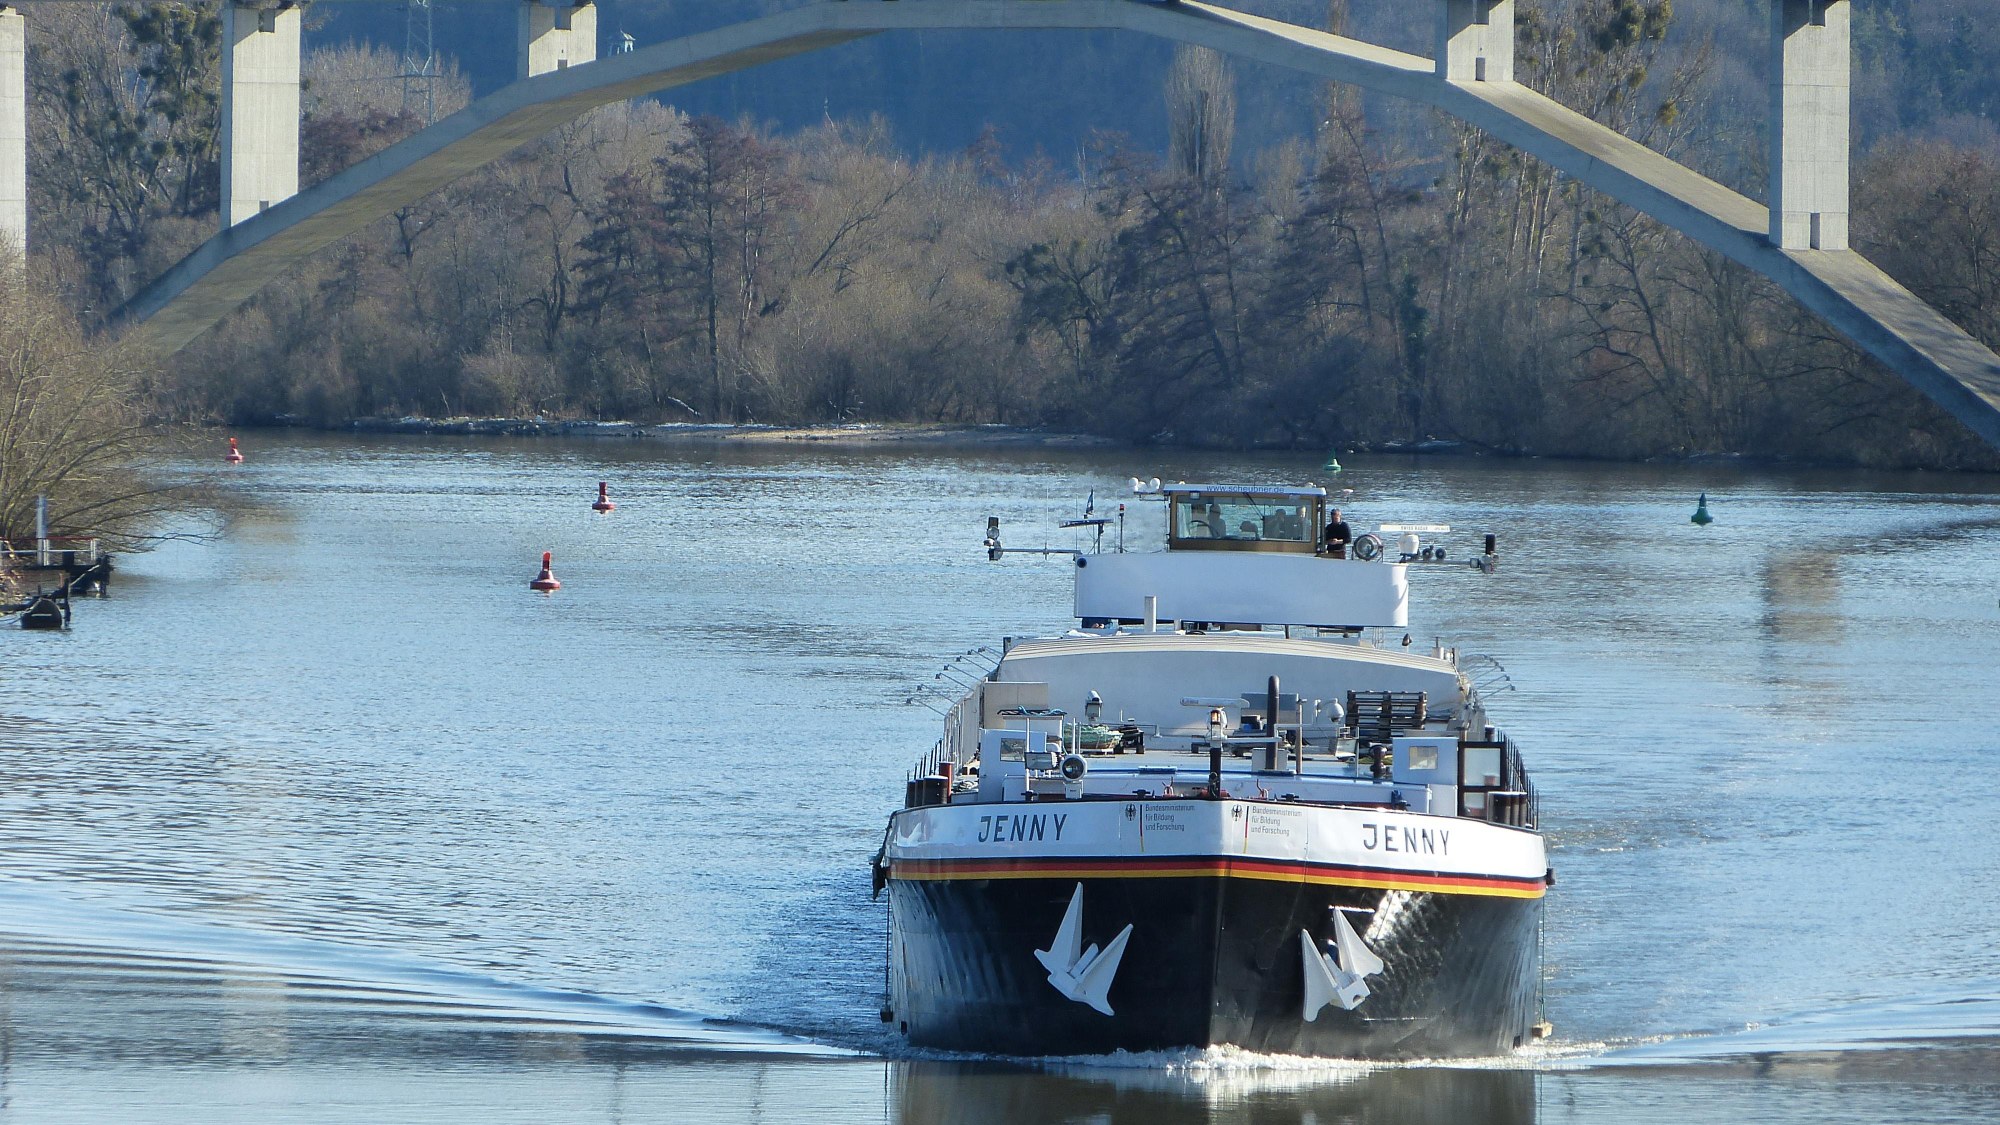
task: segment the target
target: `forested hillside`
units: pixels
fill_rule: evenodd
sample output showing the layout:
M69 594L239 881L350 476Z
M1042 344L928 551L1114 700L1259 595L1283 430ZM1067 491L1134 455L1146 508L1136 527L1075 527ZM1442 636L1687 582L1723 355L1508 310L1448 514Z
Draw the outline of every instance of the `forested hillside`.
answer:
M343 422L356 416L544 413L648 420L1012 422L1185 443L1313 446L1440 437L1503 451L1627 458L1741 451L1836 462L1994 467L1995 460L1955 424L1760 280L1474 132L1410 107L1120 36L891 36L589 116L320 255L182 358L156 386L160 412L187 420ZM208 235L214 226L215 19L198 9L38 8L32 49L36 276L87 316L100 316ZM1967 0L1875 0L1859 23L1857 240L1862 249L1987 342L2000 342L2000 90L1975 49L1994 38ZM1763 0L1522 0L1522 79L1752 195L1763 182ZM304 136L307 181L322 178L423 125L403 99L393 51L345 41L346 8L314 32ZM1276 0L1243 6L1426 51L1422 5ZM627 29L643 40L777 6L743 1L602 5L605 38ZM441 84L442 112L500 79L487 59Z

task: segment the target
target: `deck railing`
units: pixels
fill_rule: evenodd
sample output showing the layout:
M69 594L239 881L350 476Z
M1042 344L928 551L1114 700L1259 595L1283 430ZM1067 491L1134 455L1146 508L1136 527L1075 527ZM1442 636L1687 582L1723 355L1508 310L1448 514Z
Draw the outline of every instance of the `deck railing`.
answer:
M965 763L962 743L963 709L972 699L961 699L946 712L944 718L944 734L927 754L923 756L911 770L909 780L915 781L923 778L941 776L943 766L949 762L957 773L957 767Z
M78 537L49 537L35 541L32 547L17 547L4 540L0 540L0 566L28 566L46 568L57 566L93 566L104 556L99 539Z

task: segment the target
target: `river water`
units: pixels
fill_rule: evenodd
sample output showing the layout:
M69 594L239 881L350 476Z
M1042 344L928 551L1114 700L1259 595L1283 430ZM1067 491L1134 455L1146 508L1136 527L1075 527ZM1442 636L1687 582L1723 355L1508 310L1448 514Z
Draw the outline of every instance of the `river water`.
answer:
M80 603L67 635L0 631L0 1121L1149 1121L1153 1122L1861 1120L1994 1121L2000 1104L2000 477L1357 457L1340 478L1354 522L1444 521L1460 557L1489 529L1501 535L1501 573L1437 567L1413 575L1413 635L1492 655L1499 713L1529 752L1559 873L1545 929L1551 1043L1511 1060L1375 1068L1221 1052L1038 1065L909 1057L880 1025L885 923L865 867L909 765L937 736L921 687L967 650L1066 625L1068 567L981 552L985 517L1001 516L1011 545L1070 544L1051 528L1091 494L1108 511L1129 475L1290 482L1322 476L1311 459L1094 450L699 446L603 440L346 439L250 434L247 464L222 478L240 508L223 529L122 559L110 599ZM551 597L525 589L545 548L565 586ZM621 506L605 518L587 509L600 478ZM1705 490L1718 523L1698 530L1687 519Z

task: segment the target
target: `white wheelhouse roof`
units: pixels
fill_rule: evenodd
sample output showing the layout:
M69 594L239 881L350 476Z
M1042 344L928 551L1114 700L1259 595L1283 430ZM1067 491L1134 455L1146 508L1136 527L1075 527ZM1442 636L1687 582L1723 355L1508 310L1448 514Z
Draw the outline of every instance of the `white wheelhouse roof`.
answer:
M1192 494L1213 495L1253 495L1277 497L1324 497L1328 494L1322 486L1276 486L1229 484L1198 484L1176 483L1162 486L1158 491L1163 495Z

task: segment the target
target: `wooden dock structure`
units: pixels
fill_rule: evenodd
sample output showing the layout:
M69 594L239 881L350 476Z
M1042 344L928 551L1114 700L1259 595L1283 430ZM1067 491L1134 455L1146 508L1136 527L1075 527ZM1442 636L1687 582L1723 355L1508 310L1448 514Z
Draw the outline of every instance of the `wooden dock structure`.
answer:
M38 538L32 547L22 548L0 539L0 577L15 579L21 600L0 605L0 614L26 613L38 607L61 606L61 623L67 625L69 599L76 594L105 594L113 567L113 558L97 539ZM28 627L61 627L32 623L24 615L23 624ZM36 591L29 595L25 588L31 579ZM45 586L52 581L55 589L50 593Z

